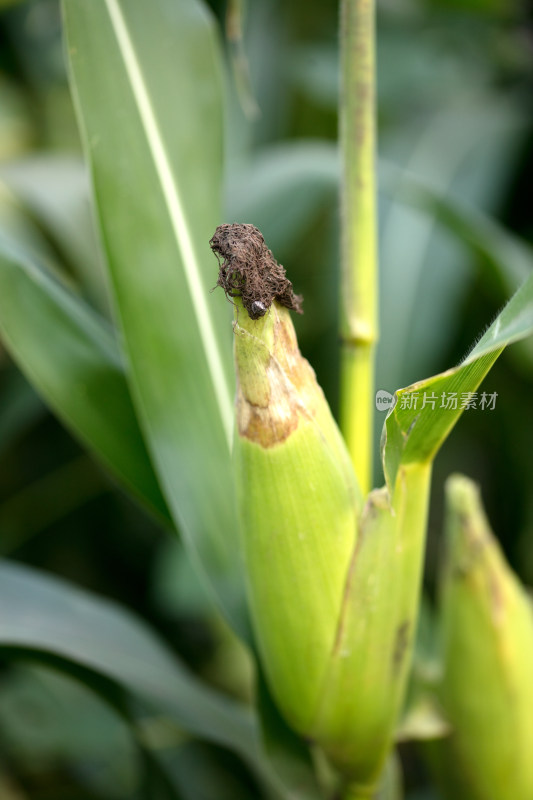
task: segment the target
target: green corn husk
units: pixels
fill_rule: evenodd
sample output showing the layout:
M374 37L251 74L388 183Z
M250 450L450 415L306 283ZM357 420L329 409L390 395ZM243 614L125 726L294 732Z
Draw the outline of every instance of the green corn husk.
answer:
M493 536L483 511L477 487L465 477L455 475L447 482L447 558L442 590L442 614L444 671L440 696L444 711L452 726L453 734L433 746L447 795L454 800L531 800L533 796L533 613L530 599L505 560L500 548Z
M340 618L335 649L332 654L314 732L333 762L359 789L361 797L372 797L388 754L403 701L416 631L420 591L431 467L427 465L411 465L400 469L391 502L386 488L370 492L360 523L358 544L354 553Z
M235 332L235 353L237 380L235 462L252 617L266 674L277 703L291 725L305 735L311 728L336 633L335 627L356 535L356 522L360 503L359 492L344 445L310 365L300 356L289 311L274 302L268 314L253 322L239 303Z
M289 312L274 302L268 314L252 322L239 301L235 334L235 358L237 374L235 461L250 605L260 653L271 690L286 720L303 736L319 744L360 795L370 797L378 781L391 746L397 714L402 701L416 622L430 470L429 465L400 468L392 501L386 489L373 491L363 506L348 453L312 369L299 352Z

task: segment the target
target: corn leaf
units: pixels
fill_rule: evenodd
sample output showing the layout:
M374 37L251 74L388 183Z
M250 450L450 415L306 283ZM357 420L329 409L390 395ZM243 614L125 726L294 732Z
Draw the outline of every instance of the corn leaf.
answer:
M335 145L329 142L319 140L315 142L292 142L266 147L254 154L253 161L235 164L228 177L226 197L226 217L231 220L245 220L258 226L273 252L278 254L285 251L302 237L321 211L335 209L334 202L338 192L339 162Z
M89 200L89 183L87 171L81 158L54 154L39 154L0 165L0 180L5 184L6 189L26 215L32 219L60 259L68 275L79 282L89 300L107 316L109 311L108 290L105 280Z
M473 402L486 413L490 413L491 402L496 402L486 395L475 393L482 381L506 345L524 338L533 333L533 272L499 314L469 354L459 366L395 392L395 402L385 421L382 436L382 458L387 484L393 487L400 464L431 461L469 403Z
M528 276L533 266L533 250L528 243L504 228L498 221L474 206L453 195L447 195L441 191L436 190L412 173L407 173L390 163L381 161L379 169L381 186L398 201L412 206L428 213L441 225L483 259L483 261L491 271L499 284L508 292L513 292Z
M2 237L0 241L0 336L17 363L50 406L70 429L124 486L167 522L170 517L141 434L124 375L121 356L112 332L99 316L37 264L34 258Z
M247 763L256 775L271 799L289 800L289 796L268 768L260 749L256 719L251 710L200 683L146 626L132 614L112 603L27 567L4 561L0 566L0 605L11 610L0 618L0 654L25 655L43 663L52 663L57 667L105 690L106 682L110 683L110 702L116 697L113 686L148 703L149 707L194 736L231 749Z
M230 449L233 399L230 316L223 295L209 293L216 280L216 266L208 242L220 220L222 149L222 73L218 45L210 16L197 0L153 0L148 14L144 0L104 0L95 4L81 0L63 0L72 81L86 152L91 166L97 209L117 313L127 354L132 392L162 486L175 520L196 560L209 576L220 605L234 624L244 595L237 549L237 522L230 467Z

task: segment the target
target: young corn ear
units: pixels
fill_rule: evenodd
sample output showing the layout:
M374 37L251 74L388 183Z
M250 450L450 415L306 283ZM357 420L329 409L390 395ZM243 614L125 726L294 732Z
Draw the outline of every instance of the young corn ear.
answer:
M235 445L236 482L241 515L250 605L258 644L269 683L278 704L291 726L306 736L312 728L336 635L336 625L342 601L346 577L356 538L356 522L361 503L357 484L344 444L310 365L300 354L288 310L274 301L267 314L252 321L238 298L234 340L237 383Z
M531 600L506 562L499 546L492 534L482 507L477 487L464 476L452 476L447 483L447 558L442 590L442 611L444 671L440 699L454 732L434 746L448 797L459 800L531 800L533 793L533 618Z
M346 448L310 365L301 357L288 311L274 302L266 315L252 321L237 298L235 349L237 380L235 459L250 605L262 661L273 694L286 719L301 734L319 744L338 769L369 796L377 784L391 745L397 714L402 700L416 621L430 470L429 465L401 467L392 499L386 489L371 492L364 509Z

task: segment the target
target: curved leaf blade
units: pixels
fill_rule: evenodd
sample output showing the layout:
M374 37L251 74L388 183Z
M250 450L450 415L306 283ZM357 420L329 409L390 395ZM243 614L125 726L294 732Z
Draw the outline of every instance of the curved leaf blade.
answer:
M230 467L232 413L231 324L223 296L208 294L215 281L216 266L208 242L220 220L220 193L222 157L221 68L212 21L197 0L177 3L164 0L153 2L147 15L144 0L105 0L99 3L63 0L73 85L87 154L90 160L98 212L114 296L128 357L133 394L162 485L174 517L194 557L214 584L218 601L234 624L244 595L240 566L236 557L237 520Z
M273 797L289 799L275 777L270 775L259 747L257 723L251 710L200 683L144 624L130 613L116 605L28 567L5 561L0 564L0 605L11 610L0 617L0 650L17 648L47 662L49 656L57 657L68 669L68 663L108 680L145 701L193 735L231 749L248 763Z
M17 363L50 406L72 431L121 483L166 521L170 523L170 517L141 434L124 375L121 356L113 336L99 316L42 269L21 249L1 238L0 243L0 335Z
M107 317L109 310L108 287L106 283L89 203L89 176L81 157L63 156L55 154L39 154L0 165L0 179L29 217L33 220L59 257L68 274L79 282L91 302Z
M430 186L417 176L402 170L391 163L382 161L379 166L380 174L380 182L386 191L400 201L432 215L440 225L482 259L509 295L527 278L533 267L533 250L527 242L504 228L497 220L455 195L448 195Z
M307 230L321 210L327 207L333 209L338 190L340 164L337 149L334 143L318 140L313 142L299 141L274 145L255 153L253 161L235 164L229 173L226 192L226 217L231 220L245 219L259 227L273 252L279 252L287 249Z
M499 355L508 344L523 339L533 333L533 272L509 301L469 354L459 366L395 392L395 403L384 422L382 448L382 458L387 484L393 486L400 464L431 461L466 407L469 398L477 389ZM456 399L455 404L448 399L454 395Z

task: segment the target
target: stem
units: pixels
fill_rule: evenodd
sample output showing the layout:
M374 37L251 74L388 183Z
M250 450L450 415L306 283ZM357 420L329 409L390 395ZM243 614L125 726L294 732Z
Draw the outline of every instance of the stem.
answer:
M340 310L342 343L340 419L342 428L362 490L365 494L369 491L372 480L374 366L374 351L378 334L377 315L377 298L378 294L375 175L375 44L374 0L341 0L341 63L342 85L340 107L340 135L343 164L343 173L341 191L342 247L342 270Z

